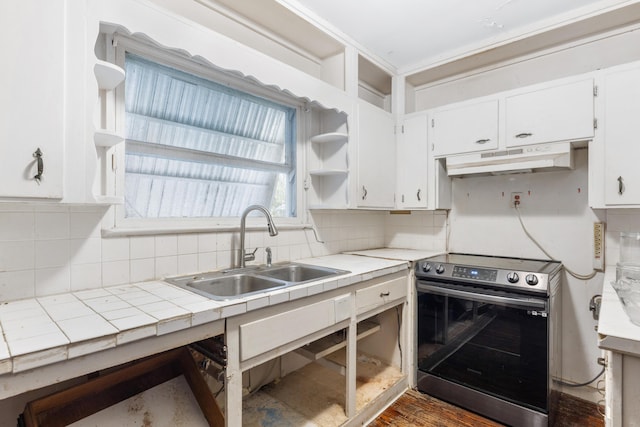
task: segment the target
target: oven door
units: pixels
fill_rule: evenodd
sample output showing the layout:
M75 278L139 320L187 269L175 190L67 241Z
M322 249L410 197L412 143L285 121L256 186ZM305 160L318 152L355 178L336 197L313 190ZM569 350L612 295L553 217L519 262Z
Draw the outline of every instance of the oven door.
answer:
M454 385L449 395L459 396L461 388L475 390L478 394L487 395L536 411L548 413L548 299L514 294L453 284L436 283L419 280L417 284L418 303L418 389L437 396L428 389L430 383L437 383L440 389L445 383Z

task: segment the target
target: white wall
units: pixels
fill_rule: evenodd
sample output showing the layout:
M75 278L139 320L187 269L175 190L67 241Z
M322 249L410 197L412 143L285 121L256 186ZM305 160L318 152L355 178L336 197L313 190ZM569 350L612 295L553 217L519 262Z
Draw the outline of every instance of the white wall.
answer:
M530 233L555 259L562 261L566 267L578 273L587 274L592 271L592 248L593 222L601 220L588 206L587 181L587 149L575 150L575 170L539 173L465 178L456 178L453 182L453 205L450 215L450 251L517 257L547 259L543 252L526 236L521 226L515 209L510 207L511 192L522 192L521 218ZM601 293L602 285L602 273L587 281L575 279L565 272L562 285L562 356L563 380L579 384L591 379L602 369L595 361L601 355L597 345L597 334L594 329L596 322L588 308L589 301L593 295ZM576 394L594 400L594 391L567 389L568 393Z

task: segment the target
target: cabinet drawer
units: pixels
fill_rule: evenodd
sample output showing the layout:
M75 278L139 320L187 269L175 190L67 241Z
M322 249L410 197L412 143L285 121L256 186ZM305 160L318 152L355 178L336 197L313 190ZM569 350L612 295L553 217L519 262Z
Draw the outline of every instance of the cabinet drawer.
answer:
M333 325L341 319L336 319L336 304L340 305L341 299L330 299L251 322L240 325L240 359L243 361L251 358L296 340Z
M366 288L356 291L356 309L357 315L387 303L407 296L407 277L400 277Z

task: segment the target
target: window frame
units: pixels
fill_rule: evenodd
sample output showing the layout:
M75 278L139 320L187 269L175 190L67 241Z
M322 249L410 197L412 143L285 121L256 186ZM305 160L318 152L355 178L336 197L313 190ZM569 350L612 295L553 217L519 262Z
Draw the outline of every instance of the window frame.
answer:
M303 183L306 172L305 164L306 108L304 101L280 93L274 89L252 82L248 78L218 69L214 65L200 61L190 55L167 48L160 47L132 36L116 32L107 36L107 56L117 65L124 68L126 51L130 53L226 86L294 108L296 112L295 149L294 148L296 184L290 191L295 191L296 217L274 217L278 226L292 227L296 228L305 226L306 206ZM110 225L108 234L142 234L156 232L176 232L221 231L234 230L239 227L240 217L159 218L125 218L125 206L121 204L115 206L113 217L106 220ZM120 134L125 134L125 120L124 83L115 90L112 98L116 132ZM115 148L115 193L124 196L126 140L121 146ZM264 228L264 219L248 217L247 222L248 228Z

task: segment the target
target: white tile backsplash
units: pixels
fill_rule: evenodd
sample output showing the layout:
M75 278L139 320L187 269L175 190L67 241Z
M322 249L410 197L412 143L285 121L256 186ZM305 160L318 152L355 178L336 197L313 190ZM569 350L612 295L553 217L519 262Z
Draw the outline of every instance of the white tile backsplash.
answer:
M35 268L37 269L42 268L61 267L69 264L69 240L35 240Z
M65 206L37 207L29 204L5 204L0 211L0 302L73 291L98 289L102 287L139 282L170 276L232 267L235 263L235 251L239 246L239 232L223 232L196 233L102 238L101 223L112 221L112 212L101 207L71 207ZM317 243L311 230L282 229L277 237L270 237L265 229L248 231L246 249L258 249L255 261L249 264L266 262L264 247L272 247L274 263L340 252L351 249L362 249L383 246L390 235L384 230L395 226L387 224L387 214L383 212L328 211L312 213L318 234L325 243Z
M69 223L70 219L68 213L37 212L35 215L35 238L40 240L51 239L69 239Z
M33 240L28 240L24 241L0 241L0 271L14 271L32 269L35 267L35 244Z

